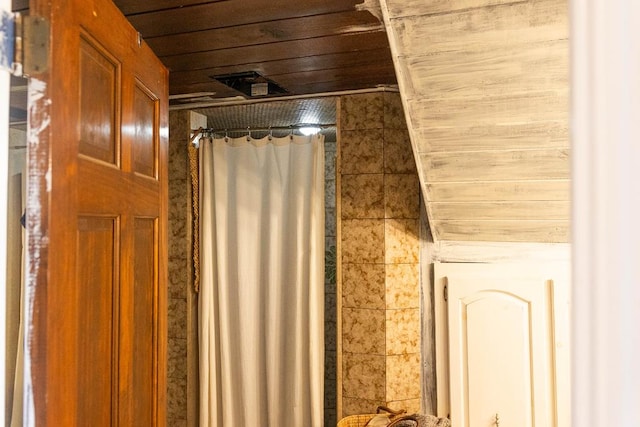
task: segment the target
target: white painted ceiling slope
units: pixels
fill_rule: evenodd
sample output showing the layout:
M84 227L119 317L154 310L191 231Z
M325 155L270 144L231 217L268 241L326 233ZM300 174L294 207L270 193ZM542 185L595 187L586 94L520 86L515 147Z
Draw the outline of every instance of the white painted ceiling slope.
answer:
M570 160L568 114L569 109L567 0L380 0L400 87L432 230L435 240L510 242L568 242L570 238Z

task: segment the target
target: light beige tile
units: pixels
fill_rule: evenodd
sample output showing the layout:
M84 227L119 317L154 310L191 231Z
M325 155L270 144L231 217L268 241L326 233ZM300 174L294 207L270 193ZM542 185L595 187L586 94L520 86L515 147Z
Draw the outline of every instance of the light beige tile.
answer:
M413 353L419 353L420 349L419 345L420 341L420 309L408 309L386 310L386 355L399 355Z
M385 309L385 268L384 264L343 264L342 269L343 280L342 285L342 295L343 307L356 308L362 308Z
M384 218L385 211L384 202L384 174L358 174L356 175L342 175L341 190L341 197L342 219L348 219Z
M384 173L417 173L416 164L408 131L397 129L385 129L384 134Z
M358 354L349 354L345 353L343 357L343 396L363 399L384 401L385 389L385 356Z
M419 264L414 264L387 264L385 267L385 293L386 309L420 308Z
M384 180L385 218L414 219L419 218L420 212L419 183L418 176L413 174L385 174Z
M419 223L417 219L387 219L385 222L385 263L389 264L404 263L417 263L419 260Z
M385 355L385 310L344 308L342 311L342 348L344 353L355 353Z
M385 220L379 219L357 219L353 220L342 220L342 263L384 263L384 258Z
M399 93L384 93L384 129L407 129L407 127L401 98Z
M386 401L394 401L420 398L421 388L420 377L420 353L415 353L411 354L386 356Z
M340 120L341 128L345 130L382 128L384 124L384 100L381 93L370 93L366 94L349 95L341 97Z
M341 154L340 161L340 173L345 174L378 173L383 173L384 157L383 151L384 147L383 134L382 129L372 129L368 130L363 130L345 131L341 132L340 145Z

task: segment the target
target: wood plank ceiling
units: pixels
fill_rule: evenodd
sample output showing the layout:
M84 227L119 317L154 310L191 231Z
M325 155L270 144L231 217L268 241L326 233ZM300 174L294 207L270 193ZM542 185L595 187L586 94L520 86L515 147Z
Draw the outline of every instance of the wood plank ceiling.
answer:
M114 0L118 6L170 71L170 94L175 95L205 92L216 99L238 96L239 92L214 80L212 76L254 71L284 88L288 96L369 88L381 85L395 85L396 78L384 27L380 20L365 10L358 10L359 0L219 0L215 1L189 0Z

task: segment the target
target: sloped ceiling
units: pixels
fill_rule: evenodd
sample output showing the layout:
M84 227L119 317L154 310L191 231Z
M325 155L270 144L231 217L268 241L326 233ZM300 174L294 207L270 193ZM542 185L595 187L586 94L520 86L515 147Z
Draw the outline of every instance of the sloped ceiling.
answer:
M449 0L445 1L401 0L381 0L385 21L434 238L441 240L516 242L568 242L570 226L570 158L568 123L568 29L566 0Z

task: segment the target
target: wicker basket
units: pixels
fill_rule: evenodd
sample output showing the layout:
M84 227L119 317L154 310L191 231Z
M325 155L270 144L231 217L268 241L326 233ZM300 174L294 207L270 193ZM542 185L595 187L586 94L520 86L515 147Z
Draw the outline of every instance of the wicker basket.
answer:
M365 427L366 423L370 421L374 416L381 413L385 413L391 415L392 420L394 416L398 416L406 413L406 409L395 410L390 408L386 406L377 406L377 414L364 414L352 415L345 417L338 422L337 427Z
M376 414L360 414L358 415L351 415L343 418L338 422L337 427L364 427L368 421L372 419Z

